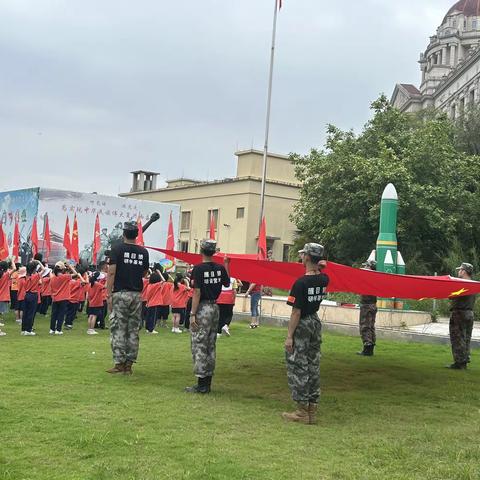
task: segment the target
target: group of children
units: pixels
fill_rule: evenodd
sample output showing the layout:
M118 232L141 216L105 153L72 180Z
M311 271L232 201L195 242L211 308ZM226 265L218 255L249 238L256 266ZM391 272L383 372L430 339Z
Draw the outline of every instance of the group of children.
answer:
M42 259L42 255L38 255L24 267L12 260L0 262L0 337L6 335L1 329L4 325L1 321L2 315L10 309L15 311L17 323L21 324L21 334L27 336L35 336L34 323L37 314L46 315L50 308L50 335L63 335L63 327L71 330L78 313L83 311L87 304L88 327L87 335L97 335L97 328L104 329L107 315L107 281L108 265L106 261L100 262L95 270L89 270L79 265L75 266L67 262L57 262L51 269ZM147 334L151 335L158 334L157 326L166 327L168 317L172 314L172 333L182 333L182 328L188 330L193 293L189 272L185 274L177 273L173 278L157 263L145 276L142 297L143 304L142 317ZM218 300L220 315L218 334L230 336L229 326L232 319L238 281L231 279L230 287L224 287Z

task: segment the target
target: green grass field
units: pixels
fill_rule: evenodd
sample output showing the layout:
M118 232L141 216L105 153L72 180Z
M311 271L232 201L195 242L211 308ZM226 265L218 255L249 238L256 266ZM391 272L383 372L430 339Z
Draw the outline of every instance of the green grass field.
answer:
M217 374L214 379L214 393L208 396L191 396L182 389L193 382L188 334L175 335L166 330L155 336L141 336L140 357L133 376L110 376L104 371L112 365L107 331L95 337L85 335L86 322L83 316L78 319L74 330L60 337L49 337L47 320L38 315L36 322L38 337L22 337L12 317L8 315L5 330L9 336L0 337L0 479L70 480L223 479L366 479L433 479L480 479L480 425L480 355L475 351L469 371L449 371L442 367L451 361L449 347L381 341L374 358L360 358L354 354L360 343L357 338L324 335L322 366L322 393L318 427L284 423L279 413L291 407L286 381L283 352L284 330L264 327L250 331L245 324L233 324L232 337L218 339Z

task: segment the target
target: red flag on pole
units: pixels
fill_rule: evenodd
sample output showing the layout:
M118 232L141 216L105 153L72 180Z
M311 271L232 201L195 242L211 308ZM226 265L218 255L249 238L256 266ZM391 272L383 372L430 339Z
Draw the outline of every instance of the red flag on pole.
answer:
M30 240L31 239L32 252L34 256L38 253L38 238L37 221L36 216L33 221L33 222Z
M137 218L138 234L136 241L136 244L139 245L144 246L144 242L142 226L140 216Z
M72 233L71 246L71 259L75 260L76 263L80 262L79 261L79 246L78 229L78 225L76 215L75 213L74 220Z
M100 234L100 226L99 217L97 213L96 217L94 231L93 249L92 258L92 262L95 266L96 265L98 264L97 257L101 247Z
M0 222L0 261L5 259L9 256L9 252L7 236L4 231L3 228L2 224Z
M18 222L16 219L15 224L14 230L13 245L12 254L14 258L15 261L17 261L19 256L20 246L20 234Z
M209 238L213 240L215 240L215 219L214 217L213 210L211 211L210 220L210 225Z
M168 250L173 250L175 249L175 245L174 230L173 225L172 212L170 212L169 222L167 235L166 248ZM166 256L167 259L170 259L175 265L175 261L174 257L170 256Z
M46 259L48 262L48 258L50 255L51 250L52 252L52 239L50 236L50 224L48 220L48 214L45 214L45 230L43 233L43 244L45 247Z
M267 258L267 251L266 230L266 222L265 217L263 217L259 233L258 242L258 259L261 260L266 260Z
M68 214L67 214L64 233L63 245L66 251L66 258L69 259L71 258L71 249L70 232L70 228Z

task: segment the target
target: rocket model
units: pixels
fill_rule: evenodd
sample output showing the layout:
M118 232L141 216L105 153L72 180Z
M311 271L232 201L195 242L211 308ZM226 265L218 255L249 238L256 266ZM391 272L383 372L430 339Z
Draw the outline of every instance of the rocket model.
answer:
M393 184L389 183L384 190L381 200L381 207L379 233L376 245L376 251L372 251L370 258L375 258L377 265L377 271L388 273L392 273L405 274L405 264L401 254L397 249L397 235L396 237L397 225L398 197L397 192ZM379 308L396 308L401 309L405 307L402 301L392 298L386 299L379 298L377 304Z

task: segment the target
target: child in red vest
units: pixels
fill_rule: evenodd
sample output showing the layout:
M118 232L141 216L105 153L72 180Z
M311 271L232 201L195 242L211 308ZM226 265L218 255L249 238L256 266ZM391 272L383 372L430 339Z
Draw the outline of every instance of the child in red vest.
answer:
M177 274L174 281L172 293L172 299L171 303L172 309L173 320L172 333L182 333L182 331L179 327L181 320L184 319L189 293L190 288L188 284L188 280L184 278L182 274Z

